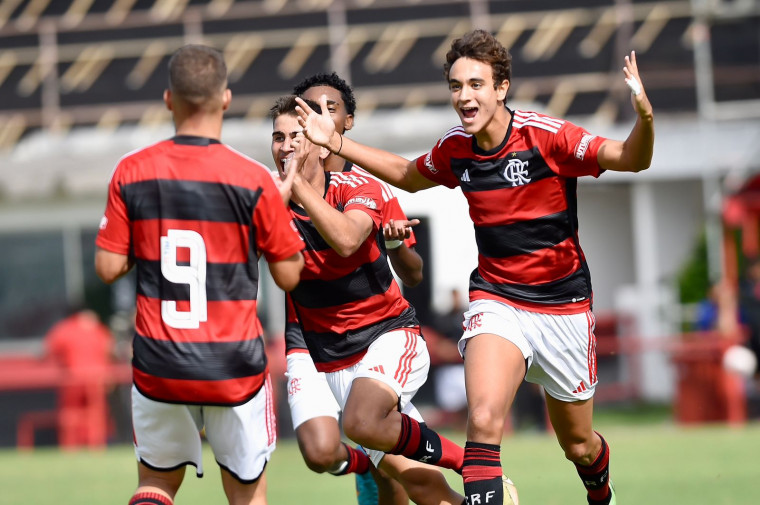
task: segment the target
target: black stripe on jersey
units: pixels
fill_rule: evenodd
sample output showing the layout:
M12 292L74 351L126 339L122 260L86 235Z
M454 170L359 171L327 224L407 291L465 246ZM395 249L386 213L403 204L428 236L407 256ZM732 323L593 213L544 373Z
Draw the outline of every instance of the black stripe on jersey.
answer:
M286 353L294 349L305 349L307 348L300 323L290 321L285 324L285 331Z
M312 280L301 280L298 285L291 293L293 300L298 304L307 308L320 308L336 306L382 294L389 289L394 279L385 256L381 255L378 259L373 262L361 266L349 274L340 278L329 280L316 279Z
M297 229L305 243L305 249L308 251L314 251L316 252L329 250L331 247L319 233L316 228L310 220L302 220L294 217L293 221L295 224Z
M211 182L161 179L152 179L128 184L121 186L121 193L128 210L130 221L154 219L167 219L238 223L247 226L251 224L253 211L262 188L253 190L239 186Z
M470 279L470 290L478 290L488 292L505 298L540 304L565 304L585 300L590 296L589 285L586 275L585 261L584 268L580 268L575 272L561 279L548 283L536 285L504 283L500 284L493 284L486 281L480 276L476 268L472 273Z
M570 223L575 246L579 259L584 257L578 237L578 230L577 201L577 178L568 178L566 182L566 192L568 203L568 211L572 219ZM593 294L590 270L586 261L582 261L582 268L584 272L587 287L587 293Z
M530 150L524 151L514 151L502 157L494 159L477 160L470 158L451 158L451 170L459 181L460 186L464 192L487 191L509 188L517 188L547 178L557 176L546 163L540 153L538 147L534 147Z
M211 343L191 342L179 342L153 339L136 333L133 340L133 366L144 373L157 377L173 379L216 381L247 377L258 375L266 369L267 361L263 340L259 338L232 342L215 342Z
M242 263L208 263L206 274L206 293L208 301L249 300L257 300L258 268ZM160 261L155 261L136 259L137 269L137 293L150 298L166 300L190 300L189 285L172 283L162 275Z
M305 331L304 336L310 354L315 363L330 363L348 358L365 350L378 338L384 334L396 329L408 327L415 327L419 325L414 308L410 306L398 316L341 334L329 333L321 333Z
M508 225L485 227L475 226L475 234L478 250L484 257L503 258L530 253L539 250L552 247L571 237L571 229L567 212L561 212L530 220L513 223Z

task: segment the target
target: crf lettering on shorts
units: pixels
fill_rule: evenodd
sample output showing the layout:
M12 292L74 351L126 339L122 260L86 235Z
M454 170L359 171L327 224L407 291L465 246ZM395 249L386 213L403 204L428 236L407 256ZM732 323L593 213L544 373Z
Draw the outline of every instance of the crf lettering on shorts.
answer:
M482 313L479 313L470 318L467 326L467 330L470 331L480 327L482 323Z
M479 493L467 496L466 501L466 505L481 505L490 503L494 499L495 491L489 491L483 495Z

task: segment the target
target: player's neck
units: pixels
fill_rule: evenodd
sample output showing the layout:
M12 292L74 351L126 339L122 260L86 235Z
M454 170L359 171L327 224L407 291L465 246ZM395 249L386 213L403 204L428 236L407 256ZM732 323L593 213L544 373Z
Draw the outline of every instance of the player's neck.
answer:
M211 118L205 115L195 115L182 118L175 118L176 135L183 135L209 138L217 140L221 140L222 123L221 119Z
M346 160L334 154L330 154L325 161L325 170L331 172L342 172L346 163Z
M512 115L508 109L502 105L502 107L498 108L496 112L489 122L484 127L481 131L475 134L476 141L479 148L485 151L489 151L499 146L503 142L508 131Z

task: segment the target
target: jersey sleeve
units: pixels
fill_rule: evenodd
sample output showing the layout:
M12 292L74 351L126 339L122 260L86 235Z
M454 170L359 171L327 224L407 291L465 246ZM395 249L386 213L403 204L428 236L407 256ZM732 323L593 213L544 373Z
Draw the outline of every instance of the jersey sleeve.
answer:
M371 178L365 178L363 184L340 184L340 199L343 203L343 211L344 213L350 210L359 210L368 214L373 220L375 230L381 229L383 224L384 202L382 193L382 189L378 181Z
M435 146L426 154L416 159L416 166L420 174L436 183L451 188L459 187L459 182L452 172L450 164L450 156L447 152L452 141L444 138L437 142Z
M255 241L257 248L264 256L268 262L275 262L284 260L304 249L304 244L296 231L290 215L285 206L270 174L264 174L261 178L261 194L254 210L253 223L256 231Z
M121 194L122 178L125 168L126 161L121 161L114 170L109 183L105 213L100 221L98 234L96 238L96 245L101 248L118 254L127 255L130 249L131 231L131 225L126 206Z
M555 171L560 175L567 177L575 177L588 176L599 177L604 170L599 165L597 158L598 150L605 138L593 135L581 127L566 121L554 137L552 156L555 162Z

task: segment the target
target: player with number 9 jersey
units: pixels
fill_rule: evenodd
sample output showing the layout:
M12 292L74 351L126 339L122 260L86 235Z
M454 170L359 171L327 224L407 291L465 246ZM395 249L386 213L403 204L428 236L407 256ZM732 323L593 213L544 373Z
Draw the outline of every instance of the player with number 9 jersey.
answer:
M256 314L259 272L258 259L261 254L270 262L280 261L299 252L304 246L290 224L290 219L268 170L262 165L214 139L189 136L176 136L125 156L117 165L109 185L107 206L96 242L101 249L132 256L137 270L137 312L134 342L133 370L135 387L144 395L154 400L193 404L235 405L244 403L260 389L266 376L267 364L261 326Z

